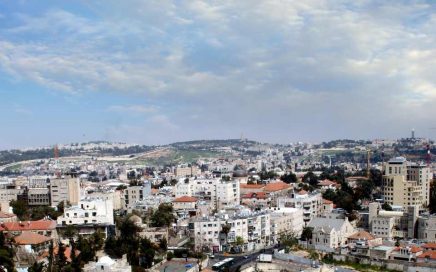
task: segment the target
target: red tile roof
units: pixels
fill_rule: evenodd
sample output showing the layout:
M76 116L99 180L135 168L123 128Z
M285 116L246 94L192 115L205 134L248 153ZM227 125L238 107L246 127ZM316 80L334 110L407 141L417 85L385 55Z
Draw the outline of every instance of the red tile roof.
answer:
M288 189L292 186L283 182L272 182L274 183L269 183L265 186L264 191L267 192L274 192Z
M348 239L359 240L371 240L375 239L375 237L369 233L365 231L360 231L348 237Z
M435 249L436 251L436 243L426 243L422 245L421 246L425 249Z
M51 238L46 236L31 232L27 231L26 231L24 232L23 232L19 235L15 237L14 236L14 240L17 244L22 245L35 245L44 243L51 240Z
M184 196L174 199L174 202L197 202L197 198L188 196Z
M2 227L4 231L21 231L42 230L51 230L55 229L57 224L55 220L39 220L37 221L31 221L9 222L5 222L1 224L0 225L0 231Z
M242 198L253 198L262 199L266 199L267 197L265 193L266 192L262 192L254 193L256 192L251 192L249 193L248 193L242 196Z
M240 188L243 189L260 189L265 187L265 185L261 184L240 184Z
M419 258L428 258L432 260L436 260L436 250L429 250L431 251L427 251L423 253L416 257Z
M416 246L412 246L410 249L412 253L417 253L422 251L424 250L420 247Z

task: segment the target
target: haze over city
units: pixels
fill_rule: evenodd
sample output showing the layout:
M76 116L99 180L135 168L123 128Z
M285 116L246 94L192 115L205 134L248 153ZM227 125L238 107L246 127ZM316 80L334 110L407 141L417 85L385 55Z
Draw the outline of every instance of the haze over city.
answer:
M241 133L252 139L270 142L315 141L343 138L367 139L372 138L397 138L408 135L413 127L420 137L433 137L436 95L435 80L436 39L434 5L432 1L298 1L107 1L7 1L0 2L0 122L3 128L0 137L0 149L94 140L122 141L144 144L161 144L185 140L238 138Z

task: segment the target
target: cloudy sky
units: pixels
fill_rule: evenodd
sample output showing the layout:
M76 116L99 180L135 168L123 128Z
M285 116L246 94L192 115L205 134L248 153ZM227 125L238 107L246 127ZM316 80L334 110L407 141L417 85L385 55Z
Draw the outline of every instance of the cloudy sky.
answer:
M237 138L243 133L247 138L270 142L317 141L341 138L391 138L407 136L414 127L418 136L436 138L436 98L436 4L432 1L377 1L205 0L172 1L162 0L39 1L2 0L0 6L0 149L94 140L124 141L129 143L160 144L183 140Z

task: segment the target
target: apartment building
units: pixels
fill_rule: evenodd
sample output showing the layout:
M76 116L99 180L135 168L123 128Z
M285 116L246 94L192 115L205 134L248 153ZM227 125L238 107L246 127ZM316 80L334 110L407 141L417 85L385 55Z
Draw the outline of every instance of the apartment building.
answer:
M240 204L240 188L238 180L233 180L227 181L219 179L180 179L180 181L176 184L174 192L175 192L175 197L178 198L184 196L190 196L195 197L200 200L210 201L212 206L217 209L221 209L226 207L238 205Z
M136 202L141 201L146 197L150 195L151 195L151 183L149 182L144 182L144 184L140 186L131 186L125 189L124 188L124 193L123 197L124 199L123 204L123 208L130 211L135 204Z
M423 215L418 218L418 239L428 241L426 242L431 242L435 243L436 241L436 214L431 214L433 215L426 214L428 215Z
M50 191L48 187L35 187L33 188L26 188L22 196L29 206L50 206L51 202L50 201Z
M322 211L323 205L323 201L321 193L315 191L311 193L306 191L302 190L298 192L293 189L289 197L281 197L277 198L277 207L282 208L295 208L303 210L303 218L306 225L311 219L316 217L320 215Z
M285 234L291 234L296 236L294 237L300 237L303 229L304 224L303 215L303 210L294 208L273 208L270 215L271 227L271 242L275 244L279 241L280 237Z
M396 237L405 238L403 239L410 238L409 239L417 237L418 220L419 216L419 211L418 206L408 206L406 212L402 211L390 211L382 210L379 203L370 203L369 206L369 220L368 218L371 233L377 237L380 237L385 239L392 240Z
M201 174L201 169L200 169L195 165L178 165L174 170L174 174L176 178L186 177L190 177L197 176Z
M383 191L383 197L385 202L391 205L401 206L404 207L417 205L421 208L423 208L429 204L430 183L432 178L432 175L429 167L421 164L417 164L409 162L403 157L397 157L388 161L385 166L385 174L382 181Z
M12 189L6 188L4 189L0 189L0 203L3 202L8 203L13 200L17 200L17 196L20 195L22 195L24 193L24 189Z
M77 178L65 178L63 179L50 179L49 187L50 191L51 201L51 206L56 206L63 201L65 203L69 202L72 205L77 205L80 199L80 180Z
M107 235L109 229L113 227L114 224L113 207L112 201L92 198L87 198L80 201L77 205L66 208L63 215L57 218L57 223L59 228L63 228L69 225L73 225L77 227L79 234L86 235L93 234L96 230L100 230Z
M253 250L261 248L269 244L271 239L270 218L270 213L266 211L256 212L241 213L231 216L221 214L217 216L197 218L193 220L188 224L194 238L196 248L200 250L208 248L216 252L223 250L229 250L231 244L236 242L237 237L241 237L244 241L243 250ZM230 230L226 238L221 232L224 225L228 225Z

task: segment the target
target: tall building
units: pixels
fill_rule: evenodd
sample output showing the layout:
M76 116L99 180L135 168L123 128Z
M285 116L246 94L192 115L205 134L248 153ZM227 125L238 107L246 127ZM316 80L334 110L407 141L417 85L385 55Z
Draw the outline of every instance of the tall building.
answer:
M124 199L123 208L126 210L130 211L137 202L141 201L145 198L151 194L151 183L147 181L142 184L144 185L136 186L131 186L125 189L124 192Z
M430 168L425 165L408 162L404 157L397 157L388 161L385 166L385 174L383 177L383 196L385 202L391 205L402 206L404 209L408 206L418 205L421 208L425 207L429 202L430 184L432 177Z
M65 205L68 201L72 205L77 205L80 200L80 180L77 178L67 178L63 179L50 179L50 186L51 206L57 206L60 202L64 201Z
M213 207L219 210L220 209L226 207L234 206L240 204L240 184L238 180L229 180L229 181L218 179L191 179L193 178L185 180L181 179L175 186L175 194L176 198L184 196L192 196L202 200L210 201Z

